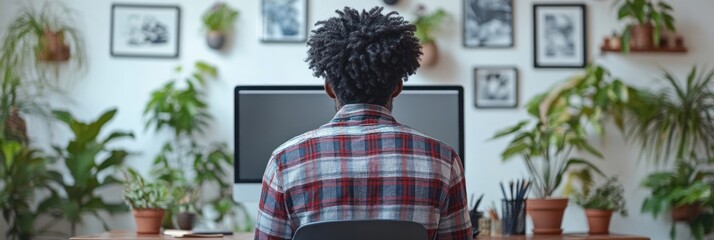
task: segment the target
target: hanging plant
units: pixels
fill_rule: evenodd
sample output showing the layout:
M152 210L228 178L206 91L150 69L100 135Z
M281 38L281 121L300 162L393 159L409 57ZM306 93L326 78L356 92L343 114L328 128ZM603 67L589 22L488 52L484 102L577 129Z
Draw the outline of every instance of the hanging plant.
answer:
M206 36L207 44L213 49L221 49L224 45L227 32L231 31L236 18L240 13L223 2L218 2L203 15L203 24L207 31L207 38Z
M435 65L438 58L438 48L436 44L435 37L433 37L433 33L441 27L447 15L446 11L442 9L438 9L431 13L427 13L426 9L423 5L419 5L416 13L418 18L414 22L416 29L415 35L420 41L422 45L422 54L420 61L421 66L428 67Z

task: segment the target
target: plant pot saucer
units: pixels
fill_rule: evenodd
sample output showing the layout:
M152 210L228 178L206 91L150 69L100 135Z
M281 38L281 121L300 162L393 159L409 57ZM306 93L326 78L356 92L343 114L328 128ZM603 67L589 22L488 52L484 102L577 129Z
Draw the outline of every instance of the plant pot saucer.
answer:
M536 235L558 235L562 234L563 230L564 229L534 229L533 232Z

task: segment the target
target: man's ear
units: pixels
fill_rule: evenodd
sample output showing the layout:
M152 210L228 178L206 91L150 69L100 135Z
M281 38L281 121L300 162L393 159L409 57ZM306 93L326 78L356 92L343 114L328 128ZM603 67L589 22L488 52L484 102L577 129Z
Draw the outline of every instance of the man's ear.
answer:
M403 81L399 81L396 87L395 88L394 92L392 93L391 98L395 98L402 92L403 88Z
M335 99L336 99L336 96L332 87L326 80L324 83L324 88L326 93L330 98Z

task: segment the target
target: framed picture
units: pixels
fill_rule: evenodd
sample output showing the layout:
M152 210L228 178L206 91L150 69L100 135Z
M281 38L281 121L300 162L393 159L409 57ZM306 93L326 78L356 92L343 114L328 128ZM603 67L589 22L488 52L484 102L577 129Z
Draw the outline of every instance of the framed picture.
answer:
M307 18L308 0L262 0L261 7L261 40L264 42L293 42L298 43L307 41Z
M571 4L567 5L557 4L538 4L533 7L534 25L534 67L539 68L583 68L586 64L586 8L584 4Z
M474 48L505 48L514 46L513 21L513 0L464 0L463 43L465 47Z
M179 56L180 34L180 16L181 12L179 6L151 5L113 4L111 12L110 49L111 56L118 57L137 57L160 58L176 58Z
M478 67L474 69L475 93L475 106L478 108L515 108L518 106L519 96L518 70L514 67Z

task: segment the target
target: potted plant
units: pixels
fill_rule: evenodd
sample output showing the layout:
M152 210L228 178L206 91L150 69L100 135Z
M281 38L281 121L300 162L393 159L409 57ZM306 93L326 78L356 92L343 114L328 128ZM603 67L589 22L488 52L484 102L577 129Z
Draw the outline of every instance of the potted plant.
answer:
M152 92L144 112L146 119L146 127L156 131L169 130L172 136L166 143L154 160L151 171L154 176L170 184L171 188L189 186L199 193L208 185L217 186L221 189L217 194L209 195L202 195L202 199L196 199L194 205L197 216L203 217L203 207L211 207L218 213L216 218L207 221L219 221L236 209L232 204L226 209L230 211L220 211L219 207L224 207L225 199L231 199L231 185L229 173L233 162L232 154L228 151L225 143L217 143L209 145L199 144L206 141L201 135L206 129L211 120L205 97L205 88L209 81L217 77L217 69L211 65L204 62L196 62L195 71L185 77L181 75L182 68L175 69L177 76L160 88ZM173 207L168 210L164 226L173 226L173 216L179 208ZM180 80L181 87L177 86Z
M438 59L439 51L434 37L433 36L433 32L440 28L447 15L446 11L442 9L438 9L431 13L427 13L424 5L419 5L416 12L417 18L414 22L416 29L415 35L418 38L422 45L422 54L420 61L421 66L428 67L435 65Z
M581 190L573 193L576 204L584 208L587 217L589 229L589 234L596 235L609 233L609 226L613 212L618 212L623 216L627 216L627 211L625 206L624 187L618 182L617 178L610 178L604 183L591 191L593 183L592 178L588 172L574 172L569 177L570 181L571 177L579 179L581 183ZM567 184L570 185L571 181Z
M54 180L58 187L43 203L61 210L62 216L68 220L70 224L71 235L76 237L76 227L86 215L94 215L103 225L105 230L109 230L109 225L97 213L106 212L110 214L115 214L128 211L126 205L121 202L112 202L104 200L97 192L103 189L114 186L120 186L121 182L114 173L121 167L129 154L126 150L108 147L114 142L123 139L133 139L133 134L129 132L114 131L100 138L100 134L107 123L113 119L117 111L116 108L103 113L98 119L90 122L81 122L68 112L64 111L54 111L55 118L66 124L75 136L64 146L53 146L56 153L55 158L61 160L68 171L65 177Z
M196 209L195 205L198 200L198 191L193 186L189 185L185 185L174 188L174 199L177 199L176 204L177 210L176 221L179 229L184 230L191 230L195 224L196 216Z
M172 202L171 193L166 183L160 182L147 182L139 173L129 168L126 173L126 182L124 186L124 200L132 209L136 224L138 234L159 234L165 210Z
M714 83L714 70L706 72L699 71L694 66L685 79L681 80L668 72L664 72L664 79L668 86L655 93L640 91L639 97L629 103L633 116L628 123L631 127L627 132L628 137L639 142L642 150L642 154L655 163L664 163L670 159L714 159L714 134L714 122L711 117L714 110Z
M674 20L671 14L673 9L670 5L662 1L655 2L651 0L623 0L618 9L618 20L630 19L630 23L627 26L622 35L622 51L629 52L630 47L637 49L651 49L660 46L660 37L663 27L673 32L675 31Z
M20 9L16 18L10 22L4 33L0 49L0 128L0 138L5 137L22 142L27 142L26 122L21 115L29 113L41 116L49 120L52 116L47 98L37 97L56 93L61 86L56 80L60 80L59 73L66 72L74 74L83 72L85 60L83 40L72 17L72 12L56 1L49 1L39 10L28 6ZM64 63L61 68L56 64L50 64L59 62Z
M712 205L712 188L711 183L705 182L707 178L714 176L713 172L699 170L697 165L702 163L689 163L685 161L678 161L676 170L672 172L657 172L649 175L643 182L642 186L651 190L651 196L647 197L643 203L642 208L642 213L650 213L656 218L662 213L671 210L671 216L674 222L684 222L688 223L695 238L700 239L705 235L714 232ZM671 233L672 239L676 237L675 230L675 225L673 222Z
M619 80L611 80L606 70L598 66L589 66L583 75L576 76L558 85L550 91L538 95L528 102L526 108L531 118L495 134L494 138L513 136L506 149L501 154L504 161L508 161L516 157L522 158L533 181L533 188L536 198L527 200L526 210L533 220L535 234L560 234L563 215L569 199L555 196L555 191L559 188L566 173L579 167L586 171L593 171L601 175L601 171L588 160L572 156L573 151L582 151L601 159L603 155L587 141L587 132L604 133L603 126L606 116L611 116L619 127L623 121L622 112L632 89L626 86Z
M48 191L52 180L61 176L60 174L47 168L52 163L51 159L44 156L41 151L16 141L0 138L0 208L3 213L3 219L7 225L6 231L3 235L4 239L14 240L25 239L32 239L48 234L48 229L58 222L58 216L50 214L49 207L41 204L34 208L38 191ZM34 225L40 217L50 217L50 223L41 227Z
M207 38L206 36L207 44L213 49L221 49L224 45L227 32L232 30L234 22L239 13L223 2L218 2L204 14L202 18L204 27L207 29Z

